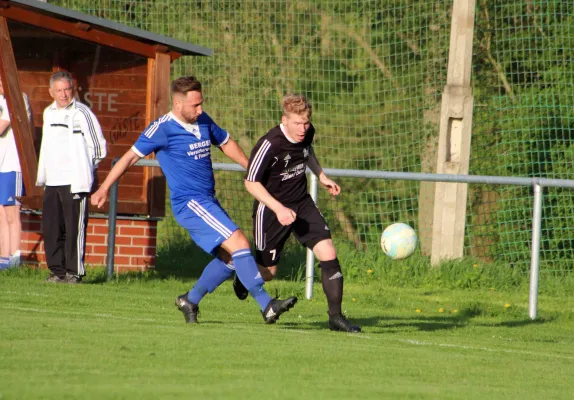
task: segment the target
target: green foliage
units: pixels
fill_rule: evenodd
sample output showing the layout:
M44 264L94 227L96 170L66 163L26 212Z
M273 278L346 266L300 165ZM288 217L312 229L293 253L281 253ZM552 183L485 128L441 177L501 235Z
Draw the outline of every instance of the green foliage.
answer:
M206 110L248 150L255 140L280 121L279 100L285 92L299 92L309 96L314 106L313 121L318 130L316 148L323 167L397 171L432 172L440 109L440 99L446 78L452 2L380 0L349 1L345 0L272 0L122 1L58 0L50 2L213 49L214 57L184 57L173 64L173 76L194 73L205 83ZM472 80L475 103L470 174L538 176L567 179L572 177L574 117L573 37L574 11L570 0L478 0L476 10ZM419 205L429 199L419 199L419 184L358 179L344 179L341 199L333 200L323 193L320 197L321 208L331 224L333 232L359 249L375 251L382 228L392 222L404 221L417 228ZM504 261L521 270L529 263L532 196L528 188L471 186L469 192L466 254L488 261ZM572 191L554 189L545 191L542 254L543 270L568 271L573 260ZM238 178L224 172L218 175L219 198L245 231L250 231L250 202Z
M574 16L570 1L479 1L477 8L477 23L473 77L474 81L476 107L473 134L473 160L470 173L481 174L527 176L572 179L572 152L574 125L574 75L570 66L573 56L574 42L569 32L574 23ZM532 209L531 189L483 188L489 191L495 190L499 194L496 210L491 216L492 224L481 234L491 237L489 256L512 263L525 263L528 259ZM568 227L573 216L572 195L569 190L549 189L545 191L542 254L542 268L569 271L572 259L572 232Z

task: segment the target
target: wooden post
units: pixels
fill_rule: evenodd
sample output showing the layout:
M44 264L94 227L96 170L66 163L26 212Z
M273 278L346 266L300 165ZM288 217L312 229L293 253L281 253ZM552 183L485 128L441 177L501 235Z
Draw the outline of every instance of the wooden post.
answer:
M169 54L165 52L157 52L155 59L148 59L148 79L147 117L146 124L150 123L169 111L170 89L170 77L171 59ZM149 209L149 215L154 216L165 216L165 201L166 185L164 176L159 168L145 168L144 179L143 196L148 199ZM155 155L151 154L147 158L153 159Z
M473 105L474 101L470 84L472 60L472 52L475 10L475 0L454 0L453 6L447 81L442 98L437 159L437 174L468 174L470 151ZM433 232L431 262L435 266L443 259L455 259L463 256L464 236L466 218L467 184L457 183L436 183L433 219Z
M19 157L26 193L28 197L42 196L42 189L35 186L38 165L34 147L34 141L30 122L28 118L25 106L23 99L19 76L12 47L7 21L5 17L0 17L0 77L3 83L5 95L10 113L11 125L14 135Z

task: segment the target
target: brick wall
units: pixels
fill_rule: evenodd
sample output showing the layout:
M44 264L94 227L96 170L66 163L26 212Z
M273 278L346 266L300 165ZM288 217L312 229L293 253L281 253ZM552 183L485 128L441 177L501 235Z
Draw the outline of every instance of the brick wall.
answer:
M114 259L114 268L116 272L140 271L155 267L157 227L158 219L145 219L123 218L118 215ZM22 263L35 264L41 267L46 268L44 244L41 229L41 214L22 213L22 234L21 251ZM107 217L100 217L90 216L87 231L85 264L94 266L105 265L107 260L108 226Z

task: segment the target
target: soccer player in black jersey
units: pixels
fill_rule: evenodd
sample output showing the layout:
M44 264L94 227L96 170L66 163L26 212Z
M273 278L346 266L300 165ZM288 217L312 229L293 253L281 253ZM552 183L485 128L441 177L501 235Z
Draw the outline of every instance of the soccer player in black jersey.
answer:
M289 95L284 97L282 104L283 112L282 123L272 129L258 141L251 153L245 183L247 189L255 198L253 214L254 236L256 248L256 260L264 280L269 281L274 278L283 246L292 232L300 243L312 250L319 261L322 273L322 284L328 303L329 325L331 330L350 332L360 332L360 327L353 325L342 315L341 308L343 292L343 277L328 225L307 191L307 181L305 171L307 166L317 175L321 184L333 195L340 194L340 187L325 175L314 153L312 146L315 130L310 121L312 110L310 103L303 95ZM248 295L239 280L235 279L234 288L238 297L243 300Z

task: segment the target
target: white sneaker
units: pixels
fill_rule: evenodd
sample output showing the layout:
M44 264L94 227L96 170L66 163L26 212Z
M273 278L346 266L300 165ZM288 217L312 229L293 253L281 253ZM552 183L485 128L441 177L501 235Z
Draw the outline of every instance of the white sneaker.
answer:
M10 257L10 266L19 266L20 264L20 256L21 254L19 250L18 250L11 256Z

